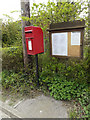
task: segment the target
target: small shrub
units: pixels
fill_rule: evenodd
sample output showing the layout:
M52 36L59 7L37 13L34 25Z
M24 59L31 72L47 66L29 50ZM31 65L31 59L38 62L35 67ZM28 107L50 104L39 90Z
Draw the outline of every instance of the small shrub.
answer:
M32 74L31 76L26 74L26 73L21 72L17 73L13 72L15 71L10 71L4 70L2 73L2 78L0 82L1 85L2 83L2 89L8 89L13 91L22 92L20 91L24 92L26 91L29 92L27 91L29 87L29 90L34 88L34 84L32 78Z
M8 70L13 70L17 71L21 69L22 67L23 69L23 55L22 51L23 51L21 46L17 47L10 47L2 48L2 69L5 70L5 69Z
M8 18L8 21L7 21L2 24L2 46L4 47L6 47L4 46L9 47L13 45L17 45L17 46L22 44L22 32L21 31L22 29L20 21L13 22L11 18ZM6 16L7 18L7 15Z

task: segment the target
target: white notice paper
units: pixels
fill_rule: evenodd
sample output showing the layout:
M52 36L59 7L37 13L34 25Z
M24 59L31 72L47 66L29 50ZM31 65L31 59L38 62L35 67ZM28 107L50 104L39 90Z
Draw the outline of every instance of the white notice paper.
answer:
M29 50L32 50L32 45L31 41L28 41L28 46Z
M81 32L77 31L79 32L71 32L71 45L80 45Z
M68 55L67 50L68 52L67 47L67 32L63 33L52 33L52 55L54 55L67 56Z

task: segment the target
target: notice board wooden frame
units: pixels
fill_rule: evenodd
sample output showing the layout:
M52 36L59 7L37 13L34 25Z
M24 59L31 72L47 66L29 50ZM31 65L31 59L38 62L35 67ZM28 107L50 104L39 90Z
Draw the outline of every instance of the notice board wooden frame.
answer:
M55 23L50 25L50 29L48 29L49 33L50 47L50 55L54 57L55 57L70 58L68 57L72 58L71 57L83 58L83 49L84 35L85 22L83 19L82 21L78 20L77 21L69 22ZM51 35L54 33L63 33L66 32L68 33L68 55L66 56L56 55L52 55L52 39ZM71 34L70 36L71 32L78 32L78 30L81 34L80 45L76 45L71 47L70 44L71 38ZM77 56L76 54L76 50L78 54Z

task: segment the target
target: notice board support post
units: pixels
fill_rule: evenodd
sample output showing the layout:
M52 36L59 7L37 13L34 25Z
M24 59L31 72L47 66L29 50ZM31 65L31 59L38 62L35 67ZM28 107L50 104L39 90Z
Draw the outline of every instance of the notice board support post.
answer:
M36 75L37 85L39 88L39 72L38 68L39 70L38 65L38 54L35 55L36 65Z

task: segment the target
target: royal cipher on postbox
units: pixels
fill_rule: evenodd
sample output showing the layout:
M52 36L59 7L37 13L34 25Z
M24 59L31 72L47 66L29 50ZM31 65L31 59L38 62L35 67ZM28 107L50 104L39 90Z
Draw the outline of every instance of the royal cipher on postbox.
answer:
M43 32L41 28L40 27L32 26L29 26L25 27L25 37L26 41L27 53L29 55L35 55L41 53L45 52L44 51L44 47L43 36Z

